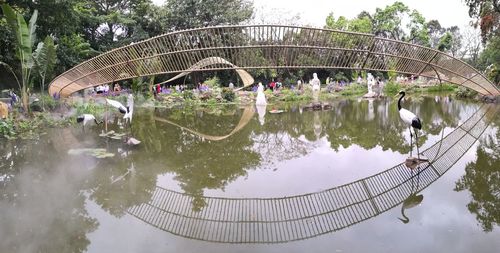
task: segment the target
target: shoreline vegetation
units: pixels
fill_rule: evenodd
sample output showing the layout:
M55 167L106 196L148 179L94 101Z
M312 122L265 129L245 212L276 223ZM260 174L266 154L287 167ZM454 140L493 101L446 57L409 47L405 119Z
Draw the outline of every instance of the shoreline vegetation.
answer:
M104 119L106 114L110 114L112 110L106 107L104 100L105 96L93 94L84 96L78 95L65 99L55 99L48 95L35 94L30 105L30 113L24 115L21 103L17 103L11 108L9 116L5 119L0 119L0 139L34 139L43 134L46 128L67 127L76 124L76 116L86 113L94 115L100 119ZM186 89L182 91L174 88L167 88L157 94L141 93L135 94L136 108L204 108L209 113L219 113L223 111L223 107L230 105L241 107L246 106L251 106L255 104L256 91L251 86L244 90L235 92L227 87L221 88L219 82L214 82L202 91L198 89ZM465 99L486 102L493 102L484 99L474 91L451 84L430 85L404 84L389 82L381 87L373 87L374 91L380 94L379 98L392 97L401 90L406 90L412 97L435 95L451 95L458 99ZM301 90L291 86L274 90L267 88L265 93L268 104L268 111L272 109L282 109L291 104L298 104L302 107L312 103L313 99L311 88L306 85ZM368 91L366 84L352 83L343 86L339 84L322 85L319 97L319 102L326 102L339 99L361 99ZM125 103L128 91L124 90L121 94L109 94L114 99Z

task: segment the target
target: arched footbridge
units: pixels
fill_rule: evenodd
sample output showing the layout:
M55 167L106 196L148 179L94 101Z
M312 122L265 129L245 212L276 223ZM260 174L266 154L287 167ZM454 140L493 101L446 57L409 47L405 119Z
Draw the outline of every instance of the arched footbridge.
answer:
M158 187L153 191L149 202L134 206L128 209L128 213L151 225L176 235L199 240L226 243L278 243L305 239L343 229L376 216L399 205L413 194L420 192L442 176L471 148L485 130L496 113L497 107L483 106L461 125L423 152L429 161L421 164L419 169L412 170L402 163L374 175L343 185L317 192L294 196L271 198L231 198L195 196ZM201 198L205 204L200 210L195 210L193 203Z
M429 48L404 42L379 37L367 34L307 27L276 25L244 25L240 26L230 26L210 27L179 31L165 34L109 51L86 61L63 73L52 81L49 88L49 94L59 93L63 98L81 90L102 84L138 77L165 74L176 74L181 77L187 73L201 71L212 71L232 69L237 70L245 85L250 85L253 79L241 70L258 69L348 69L370 71L392 71L403 74L432 78L470 88L484 95L500 95L499 87L488 80L483 74L466 63L442 52Z

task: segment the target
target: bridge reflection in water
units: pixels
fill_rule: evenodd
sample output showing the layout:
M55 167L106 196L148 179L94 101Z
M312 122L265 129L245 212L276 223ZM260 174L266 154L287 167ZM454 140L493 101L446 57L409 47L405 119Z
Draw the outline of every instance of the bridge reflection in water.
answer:
M460 126L432 146L422 152L430 161L421 164L418 173L414 173L402 163L372 176L319 192L280 198L236 198L202 197L206 204L201 211L193 211L192 204L197 197L159 187L154 190L150 201L130 208L128 213L149 224L176 235L199 240L226 243L279 243L305 239L339 230L376 216L400 204L411 195L421 191L443 175L471 148L488 126L491 116L497 109L483 106ZM419 183L415 187L414 180L417 176Z

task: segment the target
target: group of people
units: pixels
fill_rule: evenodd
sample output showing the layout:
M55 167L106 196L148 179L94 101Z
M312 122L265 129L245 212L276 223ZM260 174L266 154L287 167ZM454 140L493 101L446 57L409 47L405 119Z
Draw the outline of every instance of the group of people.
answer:
M0 119L4 119L8 117L9 113L14 107L15 103L19 100L17 95L12 91L14 90L9 90L7 94L7 95L10 99L11 100L7 103L0 101Z
M155 96L161 94L168 94L172 93L172 88L168 87L164 86L166 85L161 86L160 84L153 85L152 90L152 91ZM174 92L181 93L183 92L189 87L186 85L181 84L183 85L177 85L173 86L173 89L176 91Z
M107 94L109 91L109 85L107 84L103 85L100 85L95 87L94 90L96 93L97 94L104 94L102 93Z
M274 91L277 90L281 89L283 85L282 84L280 81L275 82L274 79L268 84L268 88Z
M101 94L108 95L110 91L110 86L107 84L103 85L101 85L94 87L94 92L97 94ZM121 92L121 86L117 83L116 82L113 86L113 91L116 92Z
M15 94L13 90L9 90L8 95L10 98L11 99L9 105L10 103L10 108L13 108L14 104L19 100L18 96Z
M209 87L208 85L204 83L198 82L197 88L200 93L201 91L201 93L209 91Z

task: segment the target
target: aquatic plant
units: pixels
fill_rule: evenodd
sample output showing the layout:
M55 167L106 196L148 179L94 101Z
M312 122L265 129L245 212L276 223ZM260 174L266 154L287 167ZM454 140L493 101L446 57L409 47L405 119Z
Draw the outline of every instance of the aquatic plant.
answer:
M478 92L471 89L470 89L463 87L459 87L461 88L457 89L454 95L456 98L465 99L475 99L478 94Z
M234 89L227 88L223 88L222 91L222 97L225 101L232 102L235 100L236 96L233 90Z
M389 81L390 82L386 83L383 89L384 93L389 94L395 94L401 91L401 85L395 82Z
M13 120L8 118L9 119L1 120L0 121L0 137L6 138L9 139L15 139L16 135L16 133L14 129L14 124Z
M367 86L355 83L354 83L347 86L343 87L343 90L339 92L342 96L346 96L361 95L367 93L368 91Z
M458 86L451 84L447 83L443 83L445 84L436 85L428 87L427 91L430 92L439 92L450 91L454 91L457 87Z

